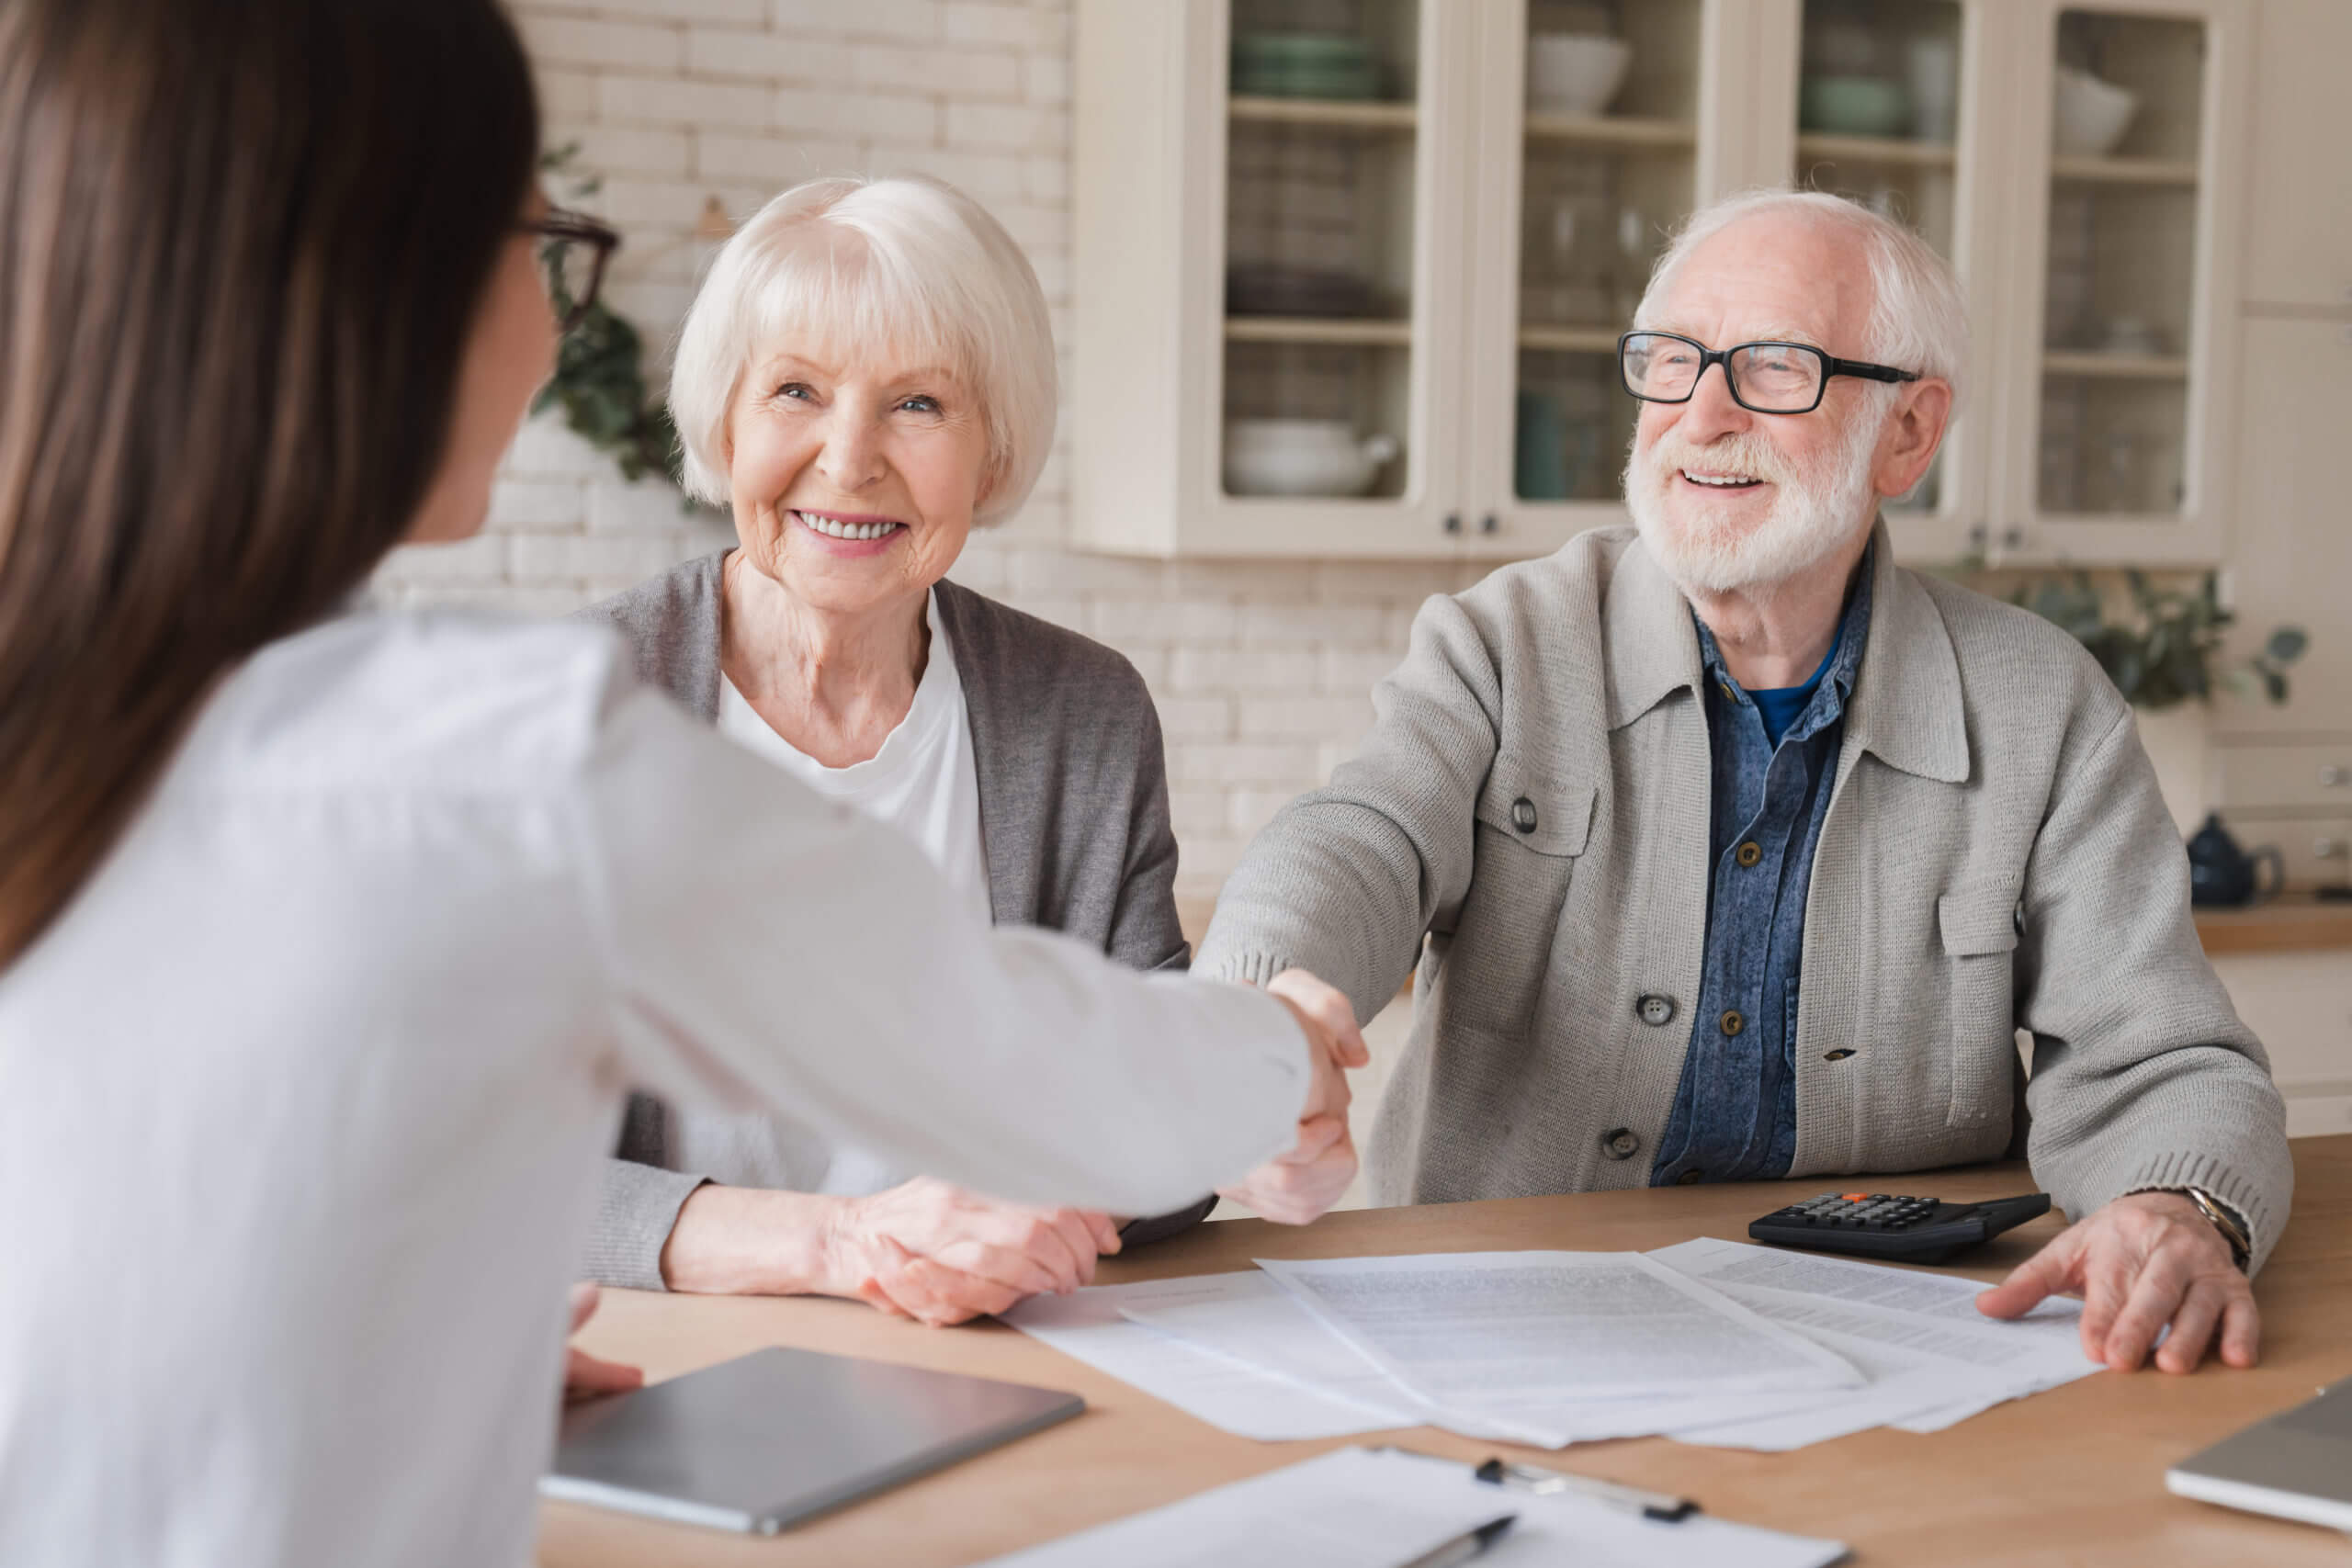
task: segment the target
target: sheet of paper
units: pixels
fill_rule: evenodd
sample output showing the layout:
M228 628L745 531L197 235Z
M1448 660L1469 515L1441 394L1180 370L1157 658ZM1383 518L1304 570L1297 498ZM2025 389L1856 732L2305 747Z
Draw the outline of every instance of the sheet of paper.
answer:
M1703 1514L1669 1525L1567 1494L1539 1496L1477 1483L1461 1463L1392 1450L1345 1449L984 1564L980 1568L1190 1568L1205 1562L1226 1568L1391 1568L1448 1538L1504 1514L1516 1514L1514 1528L1477 1561L1478 1568L1527 1568L1572 1562L1582 1568L1825 1568L1846 1554L1841 1543L1750 1529Z
M1246 1274L1194 1277L1082 1289L1067 1297L1034 1296L1003 1315L1003 1321L1060 1351L1229 1432L1263 1441L1347 1436L1417 1424L1417 1418L1399 1422L1394 1411L1368 1406L1274 1377L1122 1317L1121 1307L1216 1298L1237 1281L1262 1283L1262 1275Z
M1676 1432L1681 1440L1780 1450L1881 1424L1917 1432L1939 1430L2012 1398L2051 1388L2102 1370L2082 1355L2075 1325L2079 1303L2047 1301L2021 1321L1987 1319L1973 1303L1984 1286L1973 1280L1702 1238L1649 1255L1747 1305L1760 1315L1814 1337L1861 1365L1874 1353L1881 1366L1868 1404L1830 1404L1781 1419ZM1907 1356L1917 1371L1898 1375L1893 1363Z
M1640 1255L1529 1251L1302 1261L1261 1259L1260 1265L1396 1382L1426 1403L1473 1414L1555 1405L1565 1411L1596 1401L1630 1401L1861 1386L1861 1376L1834 1353Z

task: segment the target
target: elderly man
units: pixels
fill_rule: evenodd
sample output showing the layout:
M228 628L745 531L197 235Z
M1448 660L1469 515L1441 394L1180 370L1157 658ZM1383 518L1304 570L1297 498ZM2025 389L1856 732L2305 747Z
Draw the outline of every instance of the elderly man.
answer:
M2291 1181L2279 1095L2194 935L2185 859L2124 701L2079 646L2035 616L1898 567L1876 509L1925 475L1953 410L1966 328L1951 272L1914 234L1828 196L1768 193L1702 211L1662 260L1622 355L1626 390L1644 400L1624 485L1637 529L1604 528L1423 607L1361 754L1268 826L1227 886L1197 967L1255 981L1299 965L1337 985L1367 1017L1420 964L1415 1033L1384 1105L1373 1155L1376 1190L1392 1203L1930 1167L2001 1157L2015 1137L2075 1224L1979 1303L2011 1316L2054 1292L2082 1294L2085 1349L2119 1370L2138 1366L2168 1324L2159 1365L2189 1371L2216 1337L2230 1365L2252 1364L2259 1330L2248 1282L2286 1222ZM2030 1081L2015 1044L2019 1027L2033 1037Z

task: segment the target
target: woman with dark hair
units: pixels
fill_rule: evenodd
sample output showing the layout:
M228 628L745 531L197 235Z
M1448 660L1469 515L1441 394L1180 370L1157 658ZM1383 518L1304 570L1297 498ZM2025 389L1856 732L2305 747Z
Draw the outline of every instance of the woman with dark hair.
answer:
M531 187L538 127L520 45L490 0L0 0L0 1563L445 1564L524 1561L560 1374L564 1302L628 1084L679 1102L782 1112L1012 1201L1163 1210L1329 1128L1363 1043L1335 993L1135 976L1053 936L987 930L898 834L798 789L634 682L618 642L595 627L339 614L393 544L464 536L480 525L494 466L551 357L555 331L534 254L610 239L547 212Z

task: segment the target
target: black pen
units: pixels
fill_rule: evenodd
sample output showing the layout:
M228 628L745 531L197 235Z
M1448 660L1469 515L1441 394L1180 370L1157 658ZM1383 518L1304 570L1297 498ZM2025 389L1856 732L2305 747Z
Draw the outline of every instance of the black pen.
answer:
M1452 1539L1398 1566L1402 1568L1453 1568L1480 1555L1512 1527L1518 1516L1513 1514L1502 1516Z

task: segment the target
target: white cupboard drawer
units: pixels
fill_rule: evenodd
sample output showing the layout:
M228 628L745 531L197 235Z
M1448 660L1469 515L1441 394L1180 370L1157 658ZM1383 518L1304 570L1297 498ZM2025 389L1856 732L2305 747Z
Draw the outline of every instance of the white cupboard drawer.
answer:
M2312 808L2352 816L2352 743L2224 747L2219 749L2220 804L2224 811L2247 808Z
M2314 951L2310 953L2222 954L2213 960L2213 969L2224 984L2242 1020L2261 1039L2270 1056L2274 1077L2290 1102L2299 1098L2352 1095L2352 964L2342 951Z

